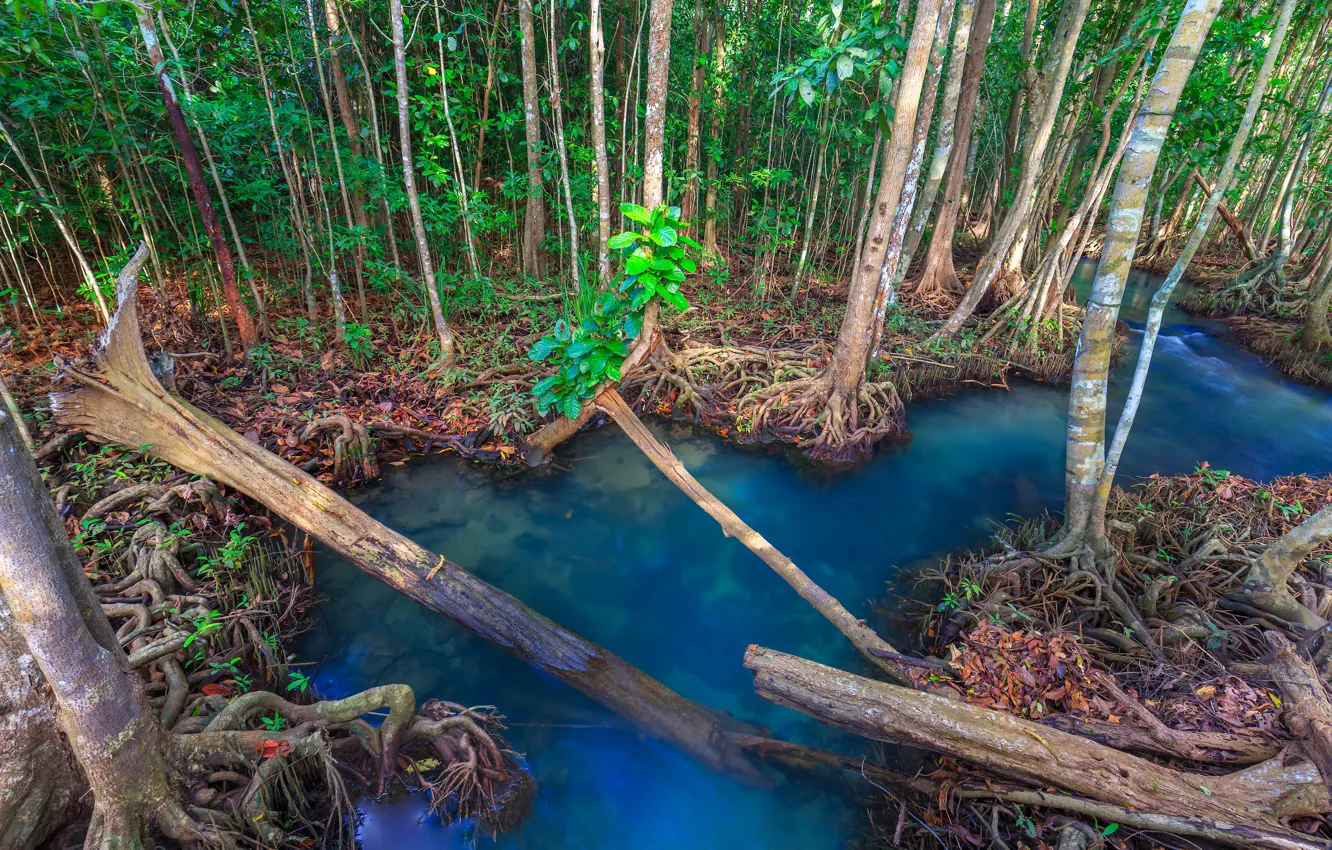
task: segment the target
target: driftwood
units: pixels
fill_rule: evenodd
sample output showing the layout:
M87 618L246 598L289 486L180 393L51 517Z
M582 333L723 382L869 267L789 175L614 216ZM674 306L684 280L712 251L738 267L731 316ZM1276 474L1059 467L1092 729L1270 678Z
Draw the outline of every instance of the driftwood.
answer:
M1313 666L1298 654L1284 635L1274 631L1266 633L1265 639L1269 647L1275 651L1272 663L1272 676L1280 691L1285 704L1284 722L1291 732L1301 739L1303 748L1317 767L1326 784L1332 787L1332 709L1323 680Z
M546 618L438 554L430 552L368 516L313 478L164 390L150 370L142 344L136 309L137 276L148 255L142 246L117 279L119 307L91 370L65 364L65 371L81 388L53 396L55 418L63 425L80 428L101 440L133 446L151 446L152 453L181 469L209 476L254 498L373 576L433 611L445 615L634 722L644 732L673 743L710 766L753 784L764 785L768 780L724 734L743 726L679 695L610 652Z
M763 698L813 716L826 723L868 738L907 744L959 758L999 775L1031 784L1031 790L1011 789L1033 804L1103 816L1128 813L1140 826L1245 847L1298 850L1327 847L1326 843L1290 829L1283 821L1291 817L1321 814L1332 809L1332 799L1313 765L1303 762L1289 766L1281 756L1229 775L1213 776L1176 770L1034 722L938 696L864 678L794 656L751 645L744 664L755 673L755 690ZM1074 796L1050 792L1053 785Z
M907 673L898 653L863 621L855 617L836 599L827 593L794 563L699 483L666 445L660 442L642 423L613 386L596 396L595 405L611 417L664 475L720 525L725 535L737 539L753 552L844 635L862 655L899 682L911 685L912 679Z

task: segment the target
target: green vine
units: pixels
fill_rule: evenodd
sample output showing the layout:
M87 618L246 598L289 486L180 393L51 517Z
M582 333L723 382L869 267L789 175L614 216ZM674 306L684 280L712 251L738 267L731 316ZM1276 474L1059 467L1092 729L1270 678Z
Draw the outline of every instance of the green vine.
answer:
M583 401L592 398L604 382L621 380L621 367L628 352L628 343L637 337L642 327L644 308L655 297L674 309L684 311L689 305L679 287L696 269L696 263L686 255L685 246L701 250L701 245L680 232L686 225L679 221L680 209L663 205L650 212L637 204L623 203L620 211L642 228L621 233L609 239L608 247L622 259L622 270L615 290L601 293L586 316L560 318L552 333L541 338L529 351L530 360L554 362L557 371L532 387L539 415L553 408L570 418L577 418Z

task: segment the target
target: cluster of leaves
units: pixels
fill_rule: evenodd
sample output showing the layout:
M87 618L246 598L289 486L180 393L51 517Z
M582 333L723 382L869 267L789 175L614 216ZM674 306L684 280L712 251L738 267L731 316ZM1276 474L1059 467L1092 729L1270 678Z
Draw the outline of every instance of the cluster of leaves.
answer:
M615 288L598 296L591 310L579 320L559 319L552 333L541 338L529 352L530 360L555 362L557 371L533 386L540 415L553 408L570 418L576 418L584 400L591 398L604 382L621 380L621 366L628 353L628 343L637 337L642 325L643 310L654 297L681 312L689 306L679 287L687 275L696 271L696 263L686 255L685 246L702 250L699 244L681 233L680 208L663 205L652 211L636 204L623 203L620 211L641 228L620 233L609 240L608 247L619 255L623 266Z

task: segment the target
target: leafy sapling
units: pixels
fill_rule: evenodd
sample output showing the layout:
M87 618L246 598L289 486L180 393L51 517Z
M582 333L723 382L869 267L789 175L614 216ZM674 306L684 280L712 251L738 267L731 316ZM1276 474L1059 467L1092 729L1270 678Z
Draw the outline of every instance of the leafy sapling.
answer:
M540 339L528 353L531 360L555 363L557 372L537 383L532 390L541 416L553 408L572 419L578 416L583 401L592 398L604 382L620 380L622 363L628 354L628 343L636 338L642 327L644 309L654 297L681 312L689 306L679 286L697 269L695 262L686 255L685 246L701 251L701 245L680 232L686 225L679 220L679 207L661 206L650 212L637 204L623 203L620 208L624 215L642 227L613 236L607 244L623 261L623 269L615 288L598 296L590 312L577 322L559 319L552 333Z

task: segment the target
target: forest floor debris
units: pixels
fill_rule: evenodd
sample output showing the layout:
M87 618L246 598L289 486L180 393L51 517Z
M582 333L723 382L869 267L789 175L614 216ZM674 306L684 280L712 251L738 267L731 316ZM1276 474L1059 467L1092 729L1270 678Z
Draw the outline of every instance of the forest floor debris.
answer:
M315 605L311 549L260 505L211 481L181 471L141 450L66 439L46 456L44 475L88 577L135 668L142 672L148 700L200 771L185 777L190 814L231 834L272 846L349 846L357 823L349 786L371 795L417 791L429 794L431 811L446 819L475 816L496 830L521 822L534 790L530 775L502 740L503 718L490 707L471 708L433 699L416 708L411 688L393 684L335 701L318 694L311 665L293 659L287 643L306 628ZM385 705L391 717L376 729L360 717Z
M559 315L580 309L573 298L520 302L493 292L481 310L454 318L461 351L458 369L445 373L435 369L428 328L384 309L394 320L340 345L313 332L303 318L284 322L242 363L224 359L215 326L188 313L186 299L169 284L167 294L144 290L141 310L150 348L182 397L328 484L343 485L376 478L378 462L395 463L412 454L445 449L492 462L521 462L521 441L541 424L529 390L549 369L528 359L526 350ZM833 280L811 281L797 304L757 297L751 287L733 282L728 267L720 262L696 280L695 306L677 319L664 350L624 383L621 392L638 412L696 421L737 442L801 444L816 428L806 411L786 409L791 396L763 392L819 371L829 359L844 295ZM882 355L868 385L879 388L864 416L884 438L909 439L903 407L912 400L975 385L1006 389L1009 376L1021 375L1052 382L1066 381L1072 366L1072 345L1055 352L1006 351L1000 343L973 348L971 336L943 341L931 339L940 321L918 305L905 309L894 305L886 317ZM87 310L49 316L42 332L19 335L0 359L18 401L44 425L55 355L72 362L86 357L93 338L89 323L96 318Z
M1151 478L1127 490L1115 489L1110 506L1111 527L1118 553L1113 582L1142 618L1167 661L1155 662L1105 599L1107 577L1066 558L1046 558L1041 550L1059 529L1048 517L1005 527L987 549L951 556L922 575L927 601L911 600L925 658L918 669L968 704L1035 721L1180 769L1222 776L1283 754L1287 763L1299 761L1302 735L1275 677L1273 641L1282 636L1326 677L1330 672L1326 630L1308 630L1255 609L1242 600L1242 580L1253 555L1332 501L1332 479L1292 475L1261 484L1203 464L1190 475ZM1206 840L1085 817L1033 799L1014 803L1012 777L995 775L952 757L927 758L915 779L865 773L881 789L869 803L877 846L1051 848L1063 845L1070 827L1084 833L1086 847L1139 848L1212 846ZM1291 579L1292 592L1315 612L1332 615L1332 545L1323 545ZM1304 813L1285 819L1286 827L1324 843L1332 838L1324 818Z

